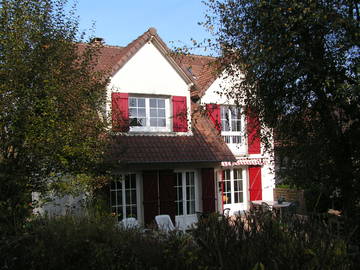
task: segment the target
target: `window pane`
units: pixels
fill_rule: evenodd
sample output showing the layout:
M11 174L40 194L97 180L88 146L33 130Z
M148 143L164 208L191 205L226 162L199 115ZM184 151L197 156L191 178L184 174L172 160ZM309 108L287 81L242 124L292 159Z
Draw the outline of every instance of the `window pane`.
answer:
M137 104L136 99L137 98L129 98L129 107L136 107Z
M129 114L130 118L132 116L137 116L137 112L136 109L132 108L129 108Z
M157 106L157 99L155 99L151 98L150 101L150 108L156 108Z
M144 117L146 117L146 113L145 109L139 109L138 112L138 117L146 118Z
M146 119L144 118L138 118L138 126L145 126L146 124Z
M223 173L223 201L225 204L229 204L232 202L231 193L231 178L230 170L224 170Z
M158 126L161 127L166 127L166 120L164 119L158 119L159 121L158 122Z
M126 199L125 197L126 203L126 204L130 204L131 202L131 194L129 190L127 190L125 191L125 195Z
M116 187L116 181L111 181L110 189L111 188L113 191Z
M234 202L237 203L242 203L243 201L243 188L242 173L242 169L234 169Z
M158 112L158 116L161 117L165 117L165 109L159 109Z
M145 108L145 98L138 98L138 107L142 107Z
M111 191L110 194L110 201L112 206L116 206L117 205L116 196L116 191Z
M229 121L229 117L228 110L229 112L228 106L222 106L220 107L221 115L221 121L222 131L228 131L230 130Z
M150 117L157 117L158 115L157 110L155 109L150 109Z
M189 186L188 184L186 188L186 192L187 210L187 214L194 214L195 212L195 188L193 184L190 182L192 182L190 178L189 179Z
M158 107L161 108L165 108L165 100L163 99L158 99Z
M183 215L183 196L182 187L183 189L182 182L182 173L176 173L176 183L175 187L176 193L176 198L175 202L176 206L176 215Z
M157 127L157 118L150 118L150 126L153 127Z

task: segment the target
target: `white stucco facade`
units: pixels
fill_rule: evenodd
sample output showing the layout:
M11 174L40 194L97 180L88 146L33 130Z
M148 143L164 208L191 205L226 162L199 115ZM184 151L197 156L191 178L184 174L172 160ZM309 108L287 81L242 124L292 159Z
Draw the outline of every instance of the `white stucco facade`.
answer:
M242 138L240 144L227 144L230 149L238 160L242 160L247 159L252 160L261 159L258 165L261 166L261 178L262 200L273 201L273 190L275 187L275 182L274 167L270 153L266 151L262 143L260 147L261 150L259 154L248 154L248 144L246 120L246 116L242 113L241 120L241 134ZM200 102L204 106L207 104L214 104L235 106L237 105L241 107L242 104L236 101L233 93L226 94L231 88L234 79L227 78L227 76L223 74L213 82L211 86L207 89ZM242 176L243 202L239 203L223 204L222 208L230 208L230 214L234 214L240 211L249 209L250 194L249 187L249 179L248 166L240 165L229 166L228 164L218 169L217 174L217 180L221 179L222 175L221 175L224 170L230 170L232 176L234 170L241 169L245 171ZM218 196L222 196L219 192ZM233 183L231 187L233 188Z

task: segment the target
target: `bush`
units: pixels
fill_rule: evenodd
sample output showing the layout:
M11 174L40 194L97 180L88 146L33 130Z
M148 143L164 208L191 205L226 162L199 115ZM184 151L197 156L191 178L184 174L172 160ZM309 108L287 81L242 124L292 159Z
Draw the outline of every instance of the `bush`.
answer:
M81 217L68 216L52 218L38 218L28 223L21 234L10 236L5 234L1 236L0 249L0 269L55 269L97 269L169 269L173 270L182 269L333 269L351 269L359 254L352 253L353 257L349 256L347 238L335 236L326 224L320 219L314 219L307 221L285 216L280 221L269 212L251 213L241 218L226 218L220 215L212 215L199 221L196 227L189 233L174 232L167 234L155 230L129 229L122 229L115 225L114 217L93 214Z
M85 216L81 217L69 216L63 216L54 218L38 218L28 223L24 232L20 235L9 237L3 236L1 240L0 253L1 262L0 269L34 269L38 270L67 269L71 270L92 269L100 270L105 269L193 269L195 262L193 252L196 249L189 240L190 236L186 234L179 235L175 234L165 234L155 231L144 232L139 229L124 229L117 226L113 217L105 216Z
M341 238L334 235L326 224L317 220L304 220L296 216L286 217L280 220L274 217L270 211L251 213L243 217L229 219L214 215L200 221L197 228L193 233L194 241L202 247L200 257L210 269L328 269L352 269L353 262L347 251L347 244L346 237Z

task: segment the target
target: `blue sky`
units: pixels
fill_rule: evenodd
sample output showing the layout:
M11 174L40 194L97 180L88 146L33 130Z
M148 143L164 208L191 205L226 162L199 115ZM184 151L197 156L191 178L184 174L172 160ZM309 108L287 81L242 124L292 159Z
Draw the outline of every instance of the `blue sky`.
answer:
M173 41L176 46L191 45L190 38L200 41L211 36L198 23L204 20L204 15L207 8L200 0L100 0L78 0L77 14L80 16L80 30L84 30L88 33L104 38L106 44L123 46L126 45L151 27L155 27L163 40L171 47L170 41ZM93 33L86 29L90 28L95 21L95 32ZM203 54L206 52L196 51L196 53Z

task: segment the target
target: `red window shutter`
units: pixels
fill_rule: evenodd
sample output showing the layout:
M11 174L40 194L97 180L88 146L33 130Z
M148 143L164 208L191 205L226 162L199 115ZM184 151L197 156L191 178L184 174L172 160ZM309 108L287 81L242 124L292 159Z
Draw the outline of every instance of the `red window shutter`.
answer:
M220 105L216 104L206 104L206 109L208 113L210 119L214 124L216 129L220 132L221 132L221 124L220 109Z
M201 170L202 190L202 195L203 207L202 211L205 213L210 213L215 212L215 186L214 173L214 169L212 168L204 168Z
M259 166L249 166L248 171L249 169L249 185L250 185L249 189L250 197L250 201L258 200L262 200L262 186L261 171L261 167Z
M252 116L249 112L246 118L247 118L247 122L248 142L248 153L251 154L259 154L261 153L260 144L260 127L259 118L256 116Z
M175 224L176 205L175 203L176 197L175 187L174 189L175 183L175 175L173 171L163 170L165 171L159 171L159 182L160 204L160 214L166 214L170 216L174 224Z
M118 131L125 132L129 131L129 119L128 98L128 94L126 93L112 93L112 124L113 130Z
M144 216L144 220L145 224L150 224L154 222L155 216L159 214L158 209L159 208L158 201L158 178L157 171L144 171L143 174L143 196Z
M173 109L173 131L176 132L187 132L188 130L187 115L187 108L186 97L182 96L174 96L172 97Z

